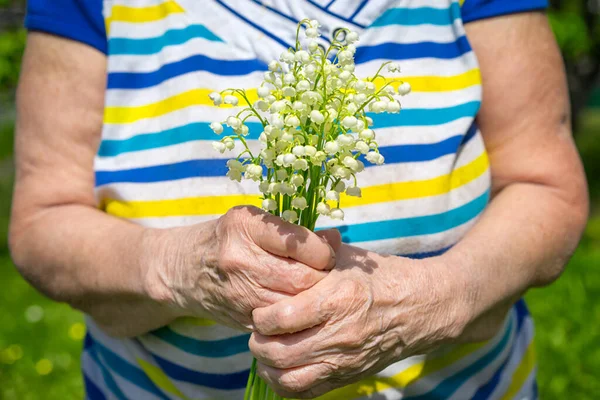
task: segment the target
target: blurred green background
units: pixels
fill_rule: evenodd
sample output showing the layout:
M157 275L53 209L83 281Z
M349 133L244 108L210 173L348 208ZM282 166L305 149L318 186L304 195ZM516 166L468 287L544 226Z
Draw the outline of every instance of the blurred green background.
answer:
M583 240L563 277L551 287L532 291L526 296L536 322L540 393L543 399L600 399L600 89L600 0L567 0L552 2L550 18L565 59L571 91L576 139L587 171L592 199L592 216ZM42 399L55 400L82 399L83 393L78 356L85 330L81 315L66 306L49 301L37 293L16 273L9 257L6 239L13 179L12 153L14 118L14 94L25 37L21 28L24 0L0 0L0 399L13 400Z

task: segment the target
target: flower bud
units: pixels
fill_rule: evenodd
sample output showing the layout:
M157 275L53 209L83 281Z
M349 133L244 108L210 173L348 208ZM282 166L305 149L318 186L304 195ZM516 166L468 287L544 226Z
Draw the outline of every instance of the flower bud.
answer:
M324 122L324 117L322 113L321 114L318 110L314 110L310 112L310 120L317 124L320 124Z
M297 170L307 170L309 167L308 162L304 159L298 159L293 162L292 167Z
M293 87L287 86L282 89L282 94L286 97L295 97L296 95L296 91Z
M357 160L352 157L348 156L346 156L343 161L343 164L348 168L355 172L358 168L358 165Z
M294 148L293 146L292 152L295 156L300 157L304 156L305 154L305 150L304 146L295 146Z
M342 120L342 126L347 129L351 129L355 127L356 125L357 120L356 117L350 116L346 117Z
M368 153L370 149L367 143L361 140L356 142L355 147L356 150L363 154L367 154Z
M326 200L334 201L338 202L340 200L340 196L338 192L334 190L329 190L331 191L328 191L325 197L326 197Z
M323 202L321 202L317 204L316 210L318 214L323 215L329 215L331 209L329 205Z
M302 91L306 91L310 89L310 83L306 80L300 80L296 86L297 91L304 92Z
M304 178L302 175L296 174L292 176L291 181L291 182L294 186L298 187L302 186L304 182Z
M226 149L226 145L223 143L219 141L214 141L216 142L212 142L212 146L214 149L218 151L222 154L224 153Z
M352 187L347 188L346 193L349 196L357 197L361 197L362 195L360 187L354 186Z
M270 90L268 87L262 86L258 88L257 92L259 97L264 98L270 95Z
M223 142L228 150L232 150L235 148L235 144L234 140L230 137L225 137L223 140Z
M276 72L279 68L279 63L277 61L273 60L268 65L268 69L273 72Z
M224 102L225 104L229 104L233 106L237 106L239 102L239 100L236 96L230 95L226 95L224 98Z
M294 115L290 115L286 118L285 123L286 125L291 127L296 128L299 126L300 126L300 121L298 117Z
M286 221L292 223L294 223L298 220L298 216L296 212L292 210L287 210L282 213L282 218Z
M217 92L211 92L213 93L209 94L209 97L213 102L215 106L219 106L222 104L223 100L221 95Z
M338 143L332 141L330 141L326 143L325 142L324 149L327 154L335 154L339 151L339 147Z
M372 151L366 155L367 162L368 161L374 164L380 165L384 163L384 157L380 154L376 152Z
M288 167L292 165L296 160L296 156L290 153L288 153L283 155L283 165L286 167Z
M288 178L288 174L286 170L284 169L278 169L275 174L276 178L278 181L282 181Z
M222 133L224 128L223 127L221 123L217 122L213 122L210 124L210 128L212 129L214 133L218 135Z
M304 210L308 206L307 201L304 197L296 197L298 198L294 198L291 203L292 207L296 208L300 210Z
M334 189L336 192L340 193L345 191L346 189L346 185L343 181L339 181L336 185Z
M347 43L352 44L358 41L359 40L359 36L357 32L353 31L347 33L345 39Z
M300 63L307 63L310 61L310 57L309 53L303 50L300 50L295 53L295 60Z
M343 220L344 218L344 213L341 209L337 208L333 208L335 209L332 209L329 215L330 217L331 218L335 220Z
M317 150L314 146L308 145L306 146L304 146L304 155L311 157L315 156Z
M387 111L390 113L397 113L400 111L401 107L400 103L397 101L392 101L387 104Z
M226 121L227 125L234 129L238 129L241 127L242 123L242 122L239 118L232 116L231 116L226 119Z
M264 194L268 193L269 192L270 182L269 182L265 180L259 184L259 191Z
M404 96L410 93L412 89L410 84L407 82L403 82L398 88L398 93L402 96Z
M359 133L359 137L364 140L366 141L370 141L374 139L375 137L375 133L373 130L369 129L365 129Z
M276 210L278 206L276 201L273 199L264 199L262 203L262 208L267 211L274 211Z

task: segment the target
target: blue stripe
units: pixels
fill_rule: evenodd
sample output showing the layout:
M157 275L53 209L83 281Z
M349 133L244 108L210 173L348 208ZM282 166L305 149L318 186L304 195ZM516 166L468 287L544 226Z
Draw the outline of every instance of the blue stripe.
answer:
M481 104L478 100L451 107L436 109L406 109L397 114L377 114L367 113L375 122L375 129L395 127L405 127L426 126L430 127L436 125L440 125L455 121L461 118L469 117L474 118L477 114Z
M210 341L203 341L184 336L177 333L168 327L164 327L156 331L152 332L153 335L166 342L180 349L185 352L198 356L210 358L218 358L227 357L249 351L248 344L250 335L246 334L225 339Z
M308 0L309 3L315 7L318 8L327 14L328 14L333 17L338 19L349 23L362 28L366 28L366 26L358 23L357 22L339 15L332 12L327 9L332 5L332 3L336 1L334 0L329 4L325 7L320 6L320 5L313 0Z
M196 38L202 38L210 41L221 42L223 41L212 32L202 25L190 25L184 28L168 30L162 35L157 37L136 39L120 38L111 38L109 41L109 55L147 55L159 53L163 49L168 46L180 45Z
M140 134L131 138L120 140L103 140L97 154L102 157L109 157L136 151L148 150L198 140L215 140L219 138L209 127L209 123L192 123L187 125L153 133ZM368 114L376 123L377 128L384 128L418 126L429 126L445 124L466 117L474 118L480 108L480 102L471 102L452 107L435 109L405 109L399 114ZM262 130L262 124L254 122L247 123L249 130L248 140L257 140ZM471 135L476 135L476 130L469 129L464 140L469 140Z
M369 0L362 0L361 4L359 5L355 11L350 17L351 20L354 20L355 18L366 5L368 1Z
M489 199L489 190L467 204L443 213L425 216L398 219L342 226L337 228L342 235L343 242L350 243L373 241L417 236L437 233L449 230L465 223L478 216L485 208Z
M404 255L400 255L400 257L408 258L413 259L424 259L439 256L444 254L454 246L449 246L444 248L430 252L418 253Z
M220 390L236 390L245 388L248 380L249 370L245 370L240 372L228 374L211 374L194 371L173 363L156 355L152 355L158 365L165 374L175 380L194 384Z
M96 172L96 187L108 184L125 182L132 183L151 183L201 177L220 177L225 176L228 170L226 163L229 159L198 159L182 162L123 170L106 171L100 170ZM385 157L387 165L409 162L424 162L433 160L443 156L456 153L463 142L463 136L457 135L443 141L431 144L385 146L380 148L380 153ZM374 166L368 162L362 154L360 158L368 169Z
M449 398L470 378L485 368L495 360L502 352L509 342L512 323L512 319L510 325L500 342L488 353L461 371L449 377L436 386L432 391L416 396L406 398L406 400L425 400L433 398ZM522 299L515 306L517 316L515 333L513 337L516 338L521 331L524 321L528 314Z
M241 60L216 60L203 55L194 55L183 60L161 66L158 70L150 72L120 72L108 73L107 89L140 89L152 87L175 77L198 71L206 71L222 76L235 76L246 75L258 71L267 71L267 65L257 59ZM356 52L356 65L378 59L401 60L424 58L453 59L471 51L467 40L464 36L452 43L445 43L425 42L408 44L386 43L374 46L359 47Z
M370 27L379 27L396 25L407 26L413 26L425 24L443 26L452 25L456 19L460 19L460 7L457 3L453 3L449 9L443 9L426 7L418 8L391 8L385 11Z
M110 73L108 76L107 89L141 89L155 86L172 78L197 71L205 71L224 76L231 76L244 75L259 71L267 71L267 65L256 59L244 60L216 60L203 55L195 55L183 60L161 66L158 70L150 72L126 72Z
M127 400L127 396L125 396L113 378L110 371L106 370L103 365L99 358L97 353L96 348L93 348L88 351L88 353L95 362L100 369L107 387L118 400Z
M379 45L358 47L356 52L355 59L356 64L360 64L375 60L410 60L422 58L451 59L457 58L472 51L469 43L466 37L462 36L454 42L447 43L427 42L412 43L408 44L390 43L384 43Z
M83 375L86 400L106 400L105 396L102 392L88 377L84 371Z
M497 386L500 381L501 376L504 372L510 358L509 356L505 361L500 367L490 380L484 386L480 387L476 393L472 396L471 400L485 400L489 399L491 395Z
M100 146L98 153L99 157L109 157L131 152L147 150L194 141L202 140L213 141L219 138L210 128L208 123L202 122L200 123L194 123L166 130L160 132L137 135L127 139L121 140L103 140ZM262 124L253 122L245 123L249 128L249 135L245 138L248 140L257 140L263 129Z
M94 340L93 347L99 354L110 369L123 378L142 389L151 393L164 400L169 400L169 398L162 393L141 369L132 365L101 344L97 341Z
M286 19L292 22L296 25L301 21L297 19L296 19L291 16L286 14L275 8L274 8L263 2L265 0L250 0L257 4L261 6L261 8L265 8L281 17ZM325 41L330 44L331 40L325 36L321 36L320 39Z
M295 46L290 45L277 36L278 35L273 34L251 20L245 17L226 4L220 0L215 0L217 3L234 15L249 25L261 32L287 49Z

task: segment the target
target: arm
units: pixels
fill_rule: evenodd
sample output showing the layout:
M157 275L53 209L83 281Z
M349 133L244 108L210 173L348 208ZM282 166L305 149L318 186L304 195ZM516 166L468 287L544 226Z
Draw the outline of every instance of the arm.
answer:
M480 21L466 26L474 49L481 63L484 96L479 122L490 155L493 180L493 199L481 218L463 240L442 256L420 261L382 256L348 246L339 250L337 265L330 275L306 292L266 308L255 310L253 317L259 333L253 333L249 347L260 361L259 373L286 397L313 397L371 375L408 356L428 352L444 343L460 343L486 340L496 334L510 307L529 288L546 285L558 278L578 242L587 218L588 204L584 174L571 136L567 91L561 57L545 17L541 14L530 13ZM288 332L298 332L291 335L269 336Z
M94 158L101 138L107 58L96 50L76 42L45 34L34 33L29 35L18 93L18 116L16 134L16 179L10 231L10 245L12 256L21 273L38 289L55 300L66 302L92 316L108 333L121 336L134 336L165 325L179 316L207 317L246 330L251 323L250 313L256 306L264 306L310 287L326 274L318 269L330 268L333 260L331 248L318 236L252 208L237 208L217 220L194 226L167 230L146 229L99 211L94 195Z

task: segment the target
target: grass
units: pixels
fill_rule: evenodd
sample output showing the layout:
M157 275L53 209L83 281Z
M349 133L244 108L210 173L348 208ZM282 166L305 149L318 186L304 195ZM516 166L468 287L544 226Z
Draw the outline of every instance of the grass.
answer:
M49 301L37 293L18 275L9 259L6 238L12 180L8 160L12 149L11 127L0 127L0 280L3 284L0 294L0 399L11 400L45 399L50 400L82 399L83 390L79 368L79 354L82 344L83 328L81 315L66 306ZM541 397L547 400L560 399L597 400L600 390L600 289L600 209L596 209L596 217L591 220L582 243L562 278L549 288L533 290L526 296L536 323L536 346L539 362L539 385ZM578 141L590 180L591 192L600 207L600 180L593 178L600 176L600 139L600 112L586 115Z

